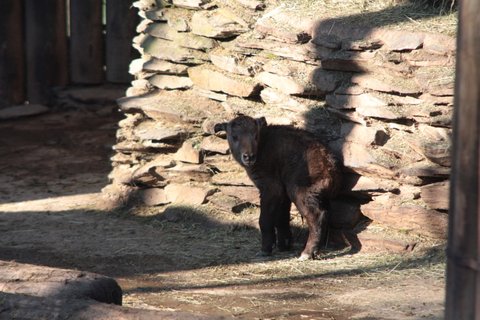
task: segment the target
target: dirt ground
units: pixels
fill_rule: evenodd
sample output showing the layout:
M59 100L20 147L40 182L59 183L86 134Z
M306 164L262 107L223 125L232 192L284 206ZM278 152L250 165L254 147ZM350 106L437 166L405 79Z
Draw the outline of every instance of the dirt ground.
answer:
M49 266L91 271L115 277L124 291L124 305L130 307L189 312L210 316L245 319L441 319L443 314L445 260L443 246L416 248L413 252L401 254L371 251L350 255L343 251L328 251L318 260L301 262L295 258L302 247L299 243L292 253L276 254L270 260L254 258L259 244L259 231L243 221L257 220L258 211L255 207L236 214L218 212L206 206L197 208L177 207L149 209L135 206L114 208L100 192L108 183L107 176L111 169L109 162L115 138L116 124L121 117L111 106L100 109L55 112L38 116L0 122L0 259Z

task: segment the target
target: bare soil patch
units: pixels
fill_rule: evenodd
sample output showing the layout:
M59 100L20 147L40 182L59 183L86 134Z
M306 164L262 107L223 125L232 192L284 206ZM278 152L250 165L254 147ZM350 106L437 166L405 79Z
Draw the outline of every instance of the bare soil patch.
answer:
M0 260L12 260L44 266L68 268L95 272L115 277L124 290L124 306L158 310L191 312L195 314L252 319L441 319L443 311L445 262L442 246L431 248L419 248L410 253L399 254L370 250L351 255L344 251L325 251L319 260L300 262L296 258L303 245L304 229L301 220L295 221L298 241L294 251L289 253L276 253L272 259L263 260L255 257L259 242L259 231L255 228L259 210L253 206L235 214L215 210L206 206L196 207L145 208L137 207L106 209L107 200L99 191L108 183L109 161L119 115L111 107L100 112L88 111L70 111L0 122ZM388 232L376 226L377 233Z

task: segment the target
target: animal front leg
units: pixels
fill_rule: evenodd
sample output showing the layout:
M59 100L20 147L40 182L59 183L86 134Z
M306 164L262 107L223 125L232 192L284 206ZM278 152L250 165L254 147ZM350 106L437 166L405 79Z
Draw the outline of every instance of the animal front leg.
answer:
M274 218L271 210L263 210L263 207L261 210L259 222L261 233L261 252L258 254L261 256L270 256L272 253L273 247L275 240L275 235Z
M262 196L260 203L261 210L259 220L259 224L261 232L262 241L261 242L261 251L258 255L265 256L269 256L272 254L273 246L275 242L275 205L273 197Z
M290 227L290 216L291 202L286 195L279 201L278 200L275 211L275 223L277 234L277 246L279 251L283 251L290 250L292 246L292 235Z

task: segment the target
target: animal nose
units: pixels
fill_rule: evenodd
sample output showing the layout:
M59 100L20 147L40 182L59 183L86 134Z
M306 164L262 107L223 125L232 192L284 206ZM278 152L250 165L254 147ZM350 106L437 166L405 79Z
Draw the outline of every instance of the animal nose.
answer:
M249 154L245 153L243 154L242 155L242 160L245 162L251 162L255 161L255 155L253 154Z

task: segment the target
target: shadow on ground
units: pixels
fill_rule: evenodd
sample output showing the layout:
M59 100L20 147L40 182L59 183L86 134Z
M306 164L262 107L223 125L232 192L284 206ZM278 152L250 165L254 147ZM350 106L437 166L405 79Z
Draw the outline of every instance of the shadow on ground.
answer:
M186 207L171 207L160 214L146 217L132 216L126 209L109 212L82 209L56 212L0 212L0 259L53 267L77 269L99 273L115 277L125 277L200 269L208 267L234 265L246 263L263 263L282 260L297 263L296 258L303 247L306 236L306 230L301 228L294 229L296 243L294 249L288 252L274 252L274 257L262 258L256 257L260 234L258 230L251 225L226 219L213 218L207 211ZM393 265L387 263L383 265L359 269L353 265L340 270L324 273L310 274L300 279L322 276L337 276L392 269ZM332 259L348 254L347 250L330 250L323 251L319 260ZM424 263L431 263L433 249L411 262L416 265ZM288 277L271 281L296 280Z

